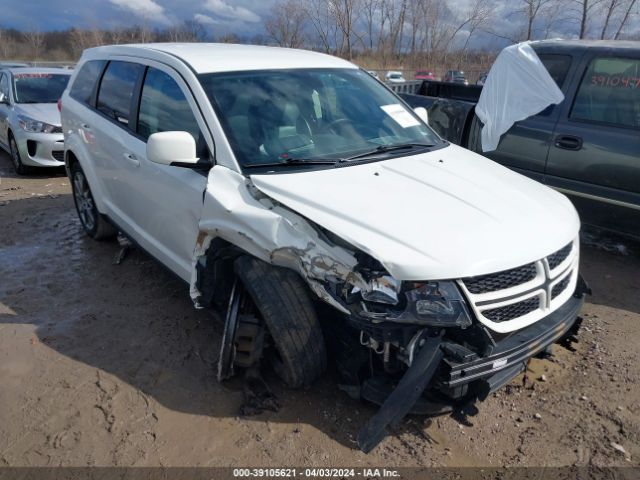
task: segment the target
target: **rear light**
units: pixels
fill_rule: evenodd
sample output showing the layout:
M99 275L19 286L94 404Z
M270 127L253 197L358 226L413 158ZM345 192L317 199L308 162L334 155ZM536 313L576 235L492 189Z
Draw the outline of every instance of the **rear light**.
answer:
M59 112L61 112L62 105L61 102L61 98L59 98L57 102L57 107Z

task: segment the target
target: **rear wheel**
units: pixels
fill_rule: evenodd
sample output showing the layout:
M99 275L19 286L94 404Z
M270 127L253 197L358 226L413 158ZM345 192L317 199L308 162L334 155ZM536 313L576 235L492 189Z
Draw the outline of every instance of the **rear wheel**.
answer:
M76 162L71 165L71 181L75 206L82 226L86 234L96 240L111 238L117 234L116 230L108 221L97 209L95 202L86 177L79 164Z
M10 154L15 172L19 175L24 175L29 173L29 167L25 166L22 162L19 150L15 139L11 133L9 134Z
M271 342L275 348L271 360L275 372L290 388L298 388L310 384L322 374L326 367L326 356L325 345L320 325L306 286L296 273L288 269L273 266L258 259L243 255L235 261L236 272L242 283L246 292L251 298L268 330Z

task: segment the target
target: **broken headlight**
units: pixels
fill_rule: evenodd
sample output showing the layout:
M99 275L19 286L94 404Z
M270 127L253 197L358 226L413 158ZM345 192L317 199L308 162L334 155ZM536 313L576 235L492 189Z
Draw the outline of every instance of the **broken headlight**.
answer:
M362 311L358 314L376 321L384 321L440 327L467 327L471 325L472 321L464 299L455 283L450 281L426 282L399 282L394 279L391 283L386 276L372 280L370 284L370 290L366 292L361 292L362 301Z
M439 282L429 282L422 284L414 284L415 288L405 291L407 306L402 315L406 317L413 315L421 323L432 326L452 327L450 326L466 327L471 325L471 319L463 297L454 282L446 281Z

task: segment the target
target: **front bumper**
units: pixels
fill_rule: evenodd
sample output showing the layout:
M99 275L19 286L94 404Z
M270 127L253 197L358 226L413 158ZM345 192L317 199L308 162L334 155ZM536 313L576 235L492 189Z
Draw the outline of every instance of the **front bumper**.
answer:
M446 391L450 396L457 397L469 393L460 387L474 383L474 390L482 398L506 383L521 372L524 368L527 360L541 352L567 334L575 324L584 301L584 295L577 292L565 304L546 317L496 343L489 355L461 361L449 355L444 357L438 381L440 389Z
M17 128L14 133L23 165L45 167L58 167L64 165L64 138L62 133L34 133L26 132Z

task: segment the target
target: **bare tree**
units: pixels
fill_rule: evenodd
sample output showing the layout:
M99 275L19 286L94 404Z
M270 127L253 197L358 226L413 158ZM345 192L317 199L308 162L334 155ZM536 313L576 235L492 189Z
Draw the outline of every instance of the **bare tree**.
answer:
M527 24L526 35L526 40L531 40L533 36L534 25L540 14L544 12L551 2L551 0L521 0L524 4L521 11L524 15L526 19ZM618 0L611 0L616 1Z
M39 28L35 27L28 31L23 32L23 36L29 46L31 51L32 59L37 60L40 55L44 40L44 34Z
M580 25L579 32L579 38L583 39L587 37L589 21L592 15L596 8L604 0L572 0L574 5L575 10L577 11L579 24Z
M354 28L359 16L360 0L329 0L329 10L334 20L341 35L341 44L340 53L351 60L352 58L352 50L355 33Z
M304 32L308 17L304 7L299 1L293 0L279 0L274 6L272 15L266 21L265 28L269 36L280 46L292 48L298 48L302 47L305 41Z
M614 37L615 40L618 40L629 19L632 10L637 0L630 0L627 6L627 8Z
M565 6L563 0L555 0L546 5L546 7L540 13L541 32L540 37L545 39L549 38L551 34L557 26L557 25L562 19L565 14Z
M621 5L621 0L608 0L603 4L604 14L605 16L603 26L600 35L599 39L604 39L611 20L614 15L616 11Z
M307 14L314 29L321 47L326 53L330 53L335 48L337 41L337 26L332 15L329 0L307 0L306 5Z

